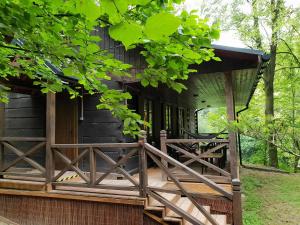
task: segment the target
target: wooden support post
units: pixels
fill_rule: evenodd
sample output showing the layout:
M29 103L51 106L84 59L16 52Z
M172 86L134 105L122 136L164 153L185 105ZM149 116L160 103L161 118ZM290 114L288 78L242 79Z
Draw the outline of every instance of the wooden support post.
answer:
M55 165L53 153L51 147L52 144L55 144L55 122L56 102L56 97L54 93L47 93L46 108L46 137L47 141L46 146L46 187L47 191L51 191L52 189L52 180L54 176L55 169Z
M229 131L229 140L230 162L230 168L232 180L233 192L233 224L236 225L242 225L242 216L241 195L240 188L239 173L237 157L237 142L236 133L232 131ZM232 72L227 72L229 73L225 73L225 90L227 109L227 113L228 121L231 122L235 120L235 111L234 90L232 78Z
M89 155L90 161L89 159L90 167L90 184L89 184L91 188L95 183L96 179L96 160L95 153L93 149L93 147L89 147Z
M144 146L144 145L147 141L147 135L146 131L142 130L141 133L141 135L139 139L139 144L140 142L141 147L139 151L139 183L140 197L146 197L147 193L148 180L147 167L147 159L146 150Z
M235 120L235 109L234 94L232 78L232 74L230 71L229 73L225 73L225 90L227 109L227 113L228 121L231 122ZM236 133L231 131L229 131L229 141L230 161L230 168L232 179L239 178L238 175L237 153L237 144Z
M1 103L0 106L0 136L3 137L5 132L5 104ZM4 147L2 143L0 143L0 170L1 172L4 167L5 160ZM3 175L0 175L0 178L3 178Z
M167 131L165 130L161 130L160 133L160 141L161 151L166 154L168 154L167 151L166 141L167 137ZM167 175L166 173L162 171L162 181L167 181L168 176ZM168 167L168 162L166 161L162 158L162 163L167 169Z
M234 179L232 180L233 190L233 225L241 225L243 224L242 217L242 213L241 196L240 182L238 179Z

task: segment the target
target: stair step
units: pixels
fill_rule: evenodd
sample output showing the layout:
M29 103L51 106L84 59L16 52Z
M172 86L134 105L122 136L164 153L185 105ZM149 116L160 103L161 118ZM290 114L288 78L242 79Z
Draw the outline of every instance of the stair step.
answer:
M165 221L170 223L171 222L173 224L183 225L183 223L182 219L178 218L170 217L166 216L162 219Z
M191 213L193 209L194 206L192 202L186 197L183 197L179 199L175 204L180 208L188 213ZM173 211L167 208L167 216L173 217L177 217L181 218L181 216L177 214Z
M227 225L227 220L226 215L221 215L213 214L212 217L217 221L218 225ZM206 225L211 225L211 223L209 222L207 222Z
M193 206L193 208L190 214L192 216L204 224L206 224L207 220L206 218L199 210L196 206ZM184 225L191 225L193 224L185 220L183 222ZM203 206L206 211L210 212L210 207L208 206Z
M144 208L146 209L144 210L151 211L164 211L164 208L159 206L148 206Z
M180 200L180 196L175 194L167 193L162 193L158 192L158 194L159 194L164 198L173 203L175 203L179 198ZM151 206L159 206L164 207L164 205L152 197L150 195L148 198L148 205Z

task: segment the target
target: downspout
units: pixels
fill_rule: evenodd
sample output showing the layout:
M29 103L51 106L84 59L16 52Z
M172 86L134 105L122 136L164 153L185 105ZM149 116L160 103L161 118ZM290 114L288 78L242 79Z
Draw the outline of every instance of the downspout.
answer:
M236 111L237 124L239 121L239 115L240 113L249 109L249 105L252 97L259 82L262 77L263 72L266 67L266 64L269 60L271 55L265 54L261 55L258 55L258 60L259 64L257 72L257 78L252 88L251 93L248 99L245 107L237 112ZM238 147L239 153L240 165L243 166L242 155L241 143L240 136L240 132L238 131L237 135Z
M194 111L195 121L195 133L198 134L198 128L199 130L198 125L198 121L199 123L198 118L198 112L204 109L205 108L199 108L201 109L197 109Z

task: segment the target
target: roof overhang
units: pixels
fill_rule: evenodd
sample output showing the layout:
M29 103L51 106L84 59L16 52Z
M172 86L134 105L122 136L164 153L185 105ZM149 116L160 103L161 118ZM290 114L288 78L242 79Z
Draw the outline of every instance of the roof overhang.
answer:
M269 55L264 54L262 51L257 50L231 47L216 45L211 46L215 49L215 53L222 61L211 61L203 63L200 65L193 65L192 68L197 70L197 72L190 75L189 79L183 83L189 88L181 94L178 101L189 101L188 105L192 105L198 109L210 107L221 107L226 105L225 96L224 73L232 72L233 78L235 102L236 106L247 106L249 103L257 86L259 80L269 59Z

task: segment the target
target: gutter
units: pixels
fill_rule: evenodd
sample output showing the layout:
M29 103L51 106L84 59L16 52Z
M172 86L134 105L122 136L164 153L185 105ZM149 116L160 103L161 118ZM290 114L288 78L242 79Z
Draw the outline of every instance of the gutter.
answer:
M258 55L258 60L259 64L257 72L256 80L254 84L253 85L251 92L249 96L246 104L244 108L243 108L237 112L236 111L237 124L239 121L239 115L240 113L249 109L249 105L251 100L253 96L257 86L260 80L261 79L268 62L270 59L270 55L268 54L260 54L262 55ZM240 132L237 133L237 138L239 153L240 165L243 166L242 155L241 143L240 138Z

